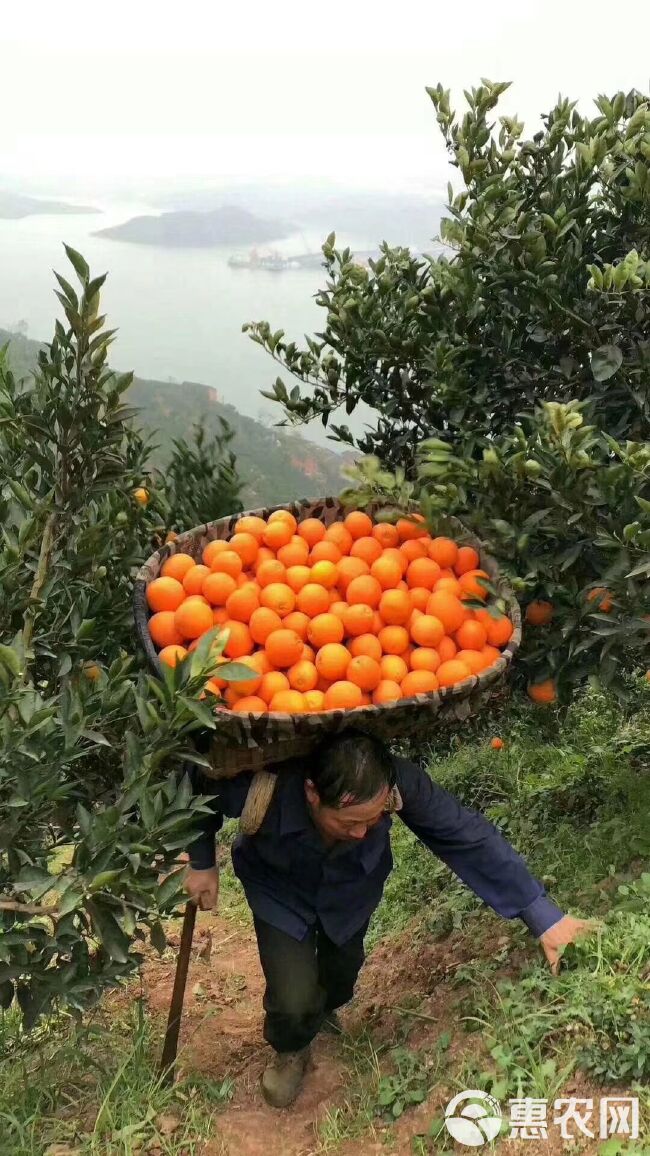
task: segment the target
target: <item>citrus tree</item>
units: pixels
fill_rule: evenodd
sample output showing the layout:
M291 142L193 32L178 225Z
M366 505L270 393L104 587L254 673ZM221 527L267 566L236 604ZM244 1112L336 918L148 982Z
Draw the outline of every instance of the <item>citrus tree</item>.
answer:
M196 812L203 806L177 768L187 760L202 761L191 745L195 731L214 726L213 717L197 697L213 664L209 636L184 666L166 670L161 681L146 676L134 658L131 595L132 573L163 529L169 501L147 469L148 446L133 426L134 412L122 402L131 375L114 375L106 361L111 338L99 309L103 277L93 278L81 254L66 249L78 287L57 274L63 321L57 321L53 341L42 351L32 380L18 382L0 357L0 584L3 606L0 624L0 1005L5 1008L17 999L27 1028L52 1007L84 1008L101 989L138 965L138 947L148 936L159 948L165 943L160 917L173 911L180 894L178 854L191 838Z

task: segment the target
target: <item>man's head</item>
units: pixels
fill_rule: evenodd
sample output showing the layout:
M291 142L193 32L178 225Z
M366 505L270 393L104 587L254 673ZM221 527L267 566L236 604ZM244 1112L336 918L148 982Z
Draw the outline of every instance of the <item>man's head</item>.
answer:
M325 836L340 841L362 840L383 815L395 778L394 764L388 748L380 741L359 731L350 730L320 745L315 753L309 776L305 782L305 795L315 823Z

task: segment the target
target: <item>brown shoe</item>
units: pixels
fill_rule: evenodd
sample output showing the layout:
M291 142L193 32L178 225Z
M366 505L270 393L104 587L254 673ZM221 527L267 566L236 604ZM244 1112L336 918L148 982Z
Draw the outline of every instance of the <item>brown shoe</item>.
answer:
M296 1052L275 1053L267 1065L262 1076L261 1083L262 1093L267 1103L276 1108L284 1108L293 1103L299 1093L308 1064L310 1049L308 1047Z

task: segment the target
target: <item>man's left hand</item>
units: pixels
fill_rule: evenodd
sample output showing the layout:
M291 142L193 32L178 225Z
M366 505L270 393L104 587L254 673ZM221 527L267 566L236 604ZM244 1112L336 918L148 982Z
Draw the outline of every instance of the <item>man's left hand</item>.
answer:
M581 919L565 915L538 938L553 974L558 974L560 963L560 948L573 942L596 928L597 922Z

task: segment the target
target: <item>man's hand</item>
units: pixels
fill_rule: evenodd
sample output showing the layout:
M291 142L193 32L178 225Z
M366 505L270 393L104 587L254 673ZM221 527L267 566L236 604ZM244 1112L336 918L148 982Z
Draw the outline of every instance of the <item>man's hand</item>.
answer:
M580 937L595 929L598 924L593 921L580 919L566 915L553 925L538 938L553 974L558 974L560 963L559 949L564 946L576 941Z
M198 870L188 867L184 881L184 888L191 901L197 904L201 910L213 910L217 904L219 889L219 877L217 866L203 870Z

